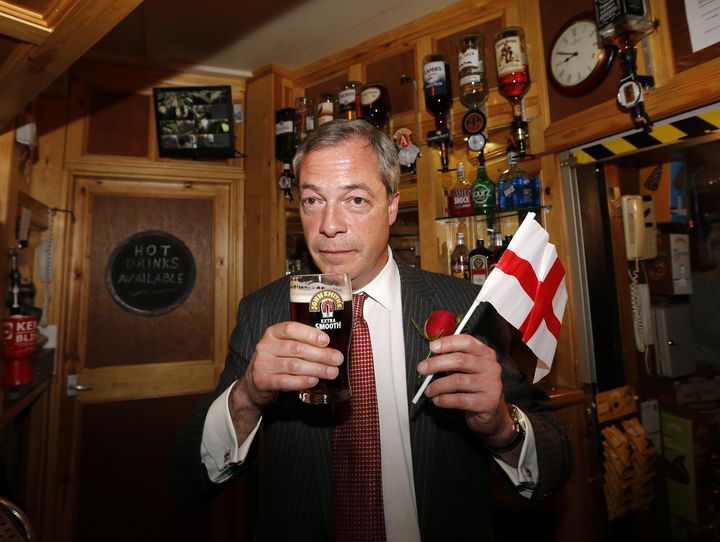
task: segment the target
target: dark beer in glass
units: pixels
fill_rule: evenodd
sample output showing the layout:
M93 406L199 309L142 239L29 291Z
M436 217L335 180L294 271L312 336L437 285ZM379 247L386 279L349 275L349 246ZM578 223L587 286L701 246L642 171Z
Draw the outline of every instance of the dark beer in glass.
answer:
M291 319L317 328L328 334L330 338L329 347L340 351L345 359L340 366L338 376L333 380L320 379L317 385L312 388L300 392L299 397L303 402L315 404L326 404L345 400L351 396L348 367L350 354L349 350L352 325L352 291L349 275L345 273L333 274L295 275L290 277L290 299Z

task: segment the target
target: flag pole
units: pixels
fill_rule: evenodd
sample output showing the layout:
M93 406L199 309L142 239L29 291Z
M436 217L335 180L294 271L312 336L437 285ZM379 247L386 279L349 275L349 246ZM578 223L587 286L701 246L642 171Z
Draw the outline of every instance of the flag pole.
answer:
M455 330L454 335L460 334L474 312L482 301L481 296L483 294L484 286L478 294L462 320ZM413 405L417 403L432 379L434 375L430 374L425 379L412 401ZM516 235L523 230L526 223L533 221L536 215L534 212L528 212L526 216L517 231ZM509 248L512 248L512 240ZM513 238L516 240L517 236ZM495 272L494 269L491 274Z
M460 323L456 328L453 335L459 335L481 302L480 297L480 292L476 297ZM412 400L412 404L416 404L431 381L434 375L430 373L425 379L418 391Z

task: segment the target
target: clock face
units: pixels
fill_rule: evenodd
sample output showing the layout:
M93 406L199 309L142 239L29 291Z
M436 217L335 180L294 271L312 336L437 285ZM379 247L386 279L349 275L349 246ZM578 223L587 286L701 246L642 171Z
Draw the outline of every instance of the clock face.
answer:
M552 44L548 60L551 79L555 87L560 93L571 96L575 96L592 90L604 77L607 72L612 56L612 52L599 44L596 25L594 19L576 18L565 25L558 34Z

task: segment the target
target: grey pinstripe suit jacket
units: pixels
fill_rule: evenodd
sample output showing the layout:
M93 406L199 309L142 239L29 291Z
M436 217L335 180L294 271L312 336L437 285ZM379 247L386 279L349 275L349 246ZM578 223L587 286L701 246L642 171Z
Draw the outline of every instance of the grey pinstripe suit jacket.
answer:
M422 323L434 309L442 308L457 313L465 312L478 292L475 285L446 276L417 270L398 262L402 287L404 337L406 345L407 383L415 488L422 540L463 540L471 533L474 540L492 539L489 515L489 467L492 460L478 438L468 430L461 412L440 409L428 402L417 407L410 404L419 383L415 366L427 354L427 346L412 325L411 318ZM330 408L300 404L293 395L283 396L264 413L263 424L261 512L258 523L259 540L329 540L331 500L331 459L332 412ZM288 278L282 278L243 299L238 310L238 322L232 334L226 365L215 393L200 403L189 422L179 433L175 444L172 479L178 494L187 500L214 493L220 488L209 480L200 459L200 446L205 415L212 401L243 373L264 330L271 324L289 319ZM564 429L549 412L547 398L534 391L507 355L510 339L509 328L491 306L482 304L468 324L467 330L494 348L503 364L503 381L506 400L517 405L530 417L536 440L540 474L532 501L540 500L568 479L571 468L570 446ZM258 454L257 442L251 453Z

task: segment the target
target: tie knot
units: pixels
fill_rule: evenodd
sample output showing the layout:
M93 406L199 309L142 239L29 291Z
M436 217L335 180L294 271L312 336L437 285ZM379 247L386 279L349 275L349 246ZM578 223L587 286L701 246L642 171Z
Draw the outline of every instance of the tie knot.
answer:
M369 296L364 292L362 292L357 294L353 294L353 315L354 319L363 318L363 308L364 302Z

